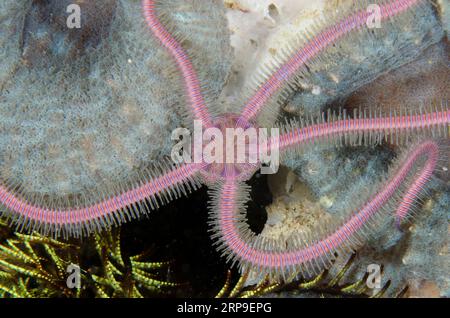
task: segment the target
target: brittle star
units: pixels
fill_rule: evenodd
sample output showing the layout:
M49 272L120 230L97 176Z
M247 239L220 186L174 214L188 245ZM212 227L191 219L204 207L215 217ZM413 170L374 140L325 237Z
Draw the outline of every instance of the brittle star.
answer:
M324 114L317 119L299 124L294 122L283 127L283 133L278 137L273 137L262 147L271 152L276 146L282 154L301 150L306 144L339 141L349 145L378 143L389 137L394 144L399 136L406 140L409 135L425 136L422 140L413 144L409 153L401 159L377 192L348 217L328 228L309 236L295 235L291 237L288 246L253 234L245 222L245 205L249 198L249 190L245 183L261 167L261 163L183 163L175 165L162 164L158 171L145 172L140 183L118 191L113 195L104 195L96 203L78 204L69 208L40 205L29 202L16 187L0 184L0 202L6 210L5 215L20 227L38 230L48 233L78 236L96 230L100 230L139 216L164 203L204 184L211 188L211 223L218 248L232 262L238 262L241 269L257 268L262 272L281 278L300 273L311 274L329 266L336 252L352 250L360 244L369 226L375 227L377 218L392 215L383 212L388 203L395 203L397 207L394 216L398 225L409 215L417 198L437 168L441 159L448 160L439 141L428 137L429 133L447 136L450 119L450 112L444 104L441 109L436 109L428 112L397 114L356 114L351 117L344 113L338 115ZM259 118L261 114L273 106L272 99L291 86L295 86L296 77L323 51L343 37L365 28L369 13L365 10L356 11L308 39L302 47L294 49L280 65L264 79L246 102L240 113L212 116L202 90L200 81L189 55L180 42L163 23L158 15L159 0L143 0L143 14L152 33L169 52L178 68L185 89L186 103L193 119L199 120L205 128L218 128L224 135L227 128L252 128L271 125L275 120ZM394 20L413 10L418 10L424 1L418 0L393 0L380 3L381 21Z

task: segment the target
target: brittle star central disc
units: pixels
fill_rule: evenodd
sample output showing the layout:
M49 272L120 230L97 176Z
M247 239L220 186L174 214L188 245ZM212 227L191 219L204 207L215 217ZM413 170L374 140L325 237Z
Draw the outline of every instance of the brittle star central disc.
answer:
M245 181L251 178L260 165L259 149L260 144L266 140L261 138L261 132L259 128L248 122L238 122L239 115L235 114L224 114L218 118L213 122L212 127L205 128L203 132L202 162L203 164L202 175L205 183L210 184L214 184L229 178L241 181Z

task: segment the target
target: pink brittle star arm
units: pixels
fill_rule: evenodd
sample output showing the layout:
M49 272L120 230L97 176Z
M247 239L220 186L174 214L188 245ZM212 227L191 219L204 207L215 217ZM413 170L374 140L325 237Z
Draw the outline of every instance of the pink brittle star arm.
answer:
M322 123L294 129L282 135L275 140L271 140L271 145L276 145L278 149L282 152L288 151L294 147L298 147L305 144L327 139L339 138L346 135L370 133L381 135L387 135L391 134L398 135L414 131L439 129L440 126L445 130L443 134L446 136L448 127L450 123L450 110L442 109L442 110L429 113L412 115L362 118L347 118L340 120ZM429 170L425 169L421 172L422 176L418 178L404 196L397 212L397 226L406 217L411 206L424 184L424 180L428 180L429 175ZM268 149L272 150L270 144Z
M116 194L94 204L83 207L65 209L53 209L43 206L34 205L29 203L25 200L3 185L0 185L0 202L7 210L12 212L14 218L19 217L34 224L42 224L49 225L57 229L66 227L72 225L81 225L98 220L103 220L114 217L116 213L134 205L147 199L155 201L158 196L178 191L183 185L189 182L194 183L198 170L196 165L183 165L174 168L159 176L152 178L147 182L143 182L137 187Z
M273 74L269 76L265 82L261 84L255 93L247 102L243 109L240 122L248 122L257 116L270 99L285 86L287 81L289 81L309 62L316 57L328 47L350 32L354 30L360 29L365 26L371 13L365 10L361 10L326 29L306 43L304 47L297 51L283 64L277 68ZM394 17L421 2L421 0L397 0L393 1L389 1L380 6L381 11L381 21Z
M260 243L255 235L242 231L243 226L240 211L242 204L241 194L242 190L239 183L231 178L227 178L218 193L218 206L219 212L217 226L221 243L234 260L238 260L245 265L262 269L270 272L296 268L306 263L313 268L322 262L324 258L339 250L344 249L343 245L350 246L351 238L366 225L375 214L380 213L383 206L394 197L399 187L406 179L417 162L423 158L426 160L421 172L415 179L398 207L396 214L397 219L403 218L413 203L408 198L415 195L429 179L437 164L439 155L439 146L434 140L426 140L421 143L411 152L406 160L378 193L371 198L354 214L335 230L325 236L302 247L271 251L265 245Z
M420 114L414 114L399 116L371 117L367 118L347 118L339 120L320 123L293 129L286 133L281 135L275 140L271 140L271 144L276 144L280 151L289 151L290 148L301 146L302 144L311 143L323 139L327 139L338 138L345 135L370 133L384 135L397 135L406 134L410 132L423 130L444 129L444 135L448 133L447 130L450 123L450 110L446 109L442 109L441 111L437 111Z
M211 127L212 119L202 94L200 82L198 76L190 59L187 53L182 46L177 40L164 26L158 18L157 9L157 0L142 0L143 11L147 24L154 35L168 51L175 61L182 76L184 83L186 94L188 98L190 107L193 113L195 119L201 120L203 125L206 127Z

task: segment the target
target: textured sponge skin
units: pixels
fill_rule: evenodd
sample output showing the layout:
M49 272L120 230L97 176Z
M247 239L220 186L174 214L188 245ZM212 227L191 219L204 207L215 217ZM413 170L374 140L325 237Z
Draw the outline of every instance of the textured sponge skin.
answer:
M25 0L3 0L0 5L0 39L2 64L0 70L0 178L20 185L26 194L56 198L82 194L88 197L91 190L109 186L124 180L132 181L140 169L170 153L170 133L175 128L181 126L181 109L186 105L178 74L170 57L151 35L142 17L140 1L124 1L120 0L92 1L85 5L81 4L83 23L78 35L63 25L67 15L60 1L46 1L43 7L37 2ZM167 17L173 25L186 24L184 37L189 39L186 44L201 49L198 55L211 57L203 70L210 75L209 88L213 97L222 85L228 72L228 58L220 59L216 51L229 51L226 23L220 2L214 1L201 12L197 1L171 1L171 6L179 6L180 15L172 15ZM41 18L50 13L54 15L55 19ZM205 37L205 32L213 37ZM96 15L97 20L89 19Z
M310 67L310 73L301 84L301 90L294 95L289 112L299 114L305 111L309 112L324 108L349 95L356 90L365 85L370 83L381 75L414 60L420 56L425 49L441 40L444 33L440 22L431 4L427 4L412 12L403 16L395 23L390 22L382 23L380 28L345 38L327 52L323 62Z

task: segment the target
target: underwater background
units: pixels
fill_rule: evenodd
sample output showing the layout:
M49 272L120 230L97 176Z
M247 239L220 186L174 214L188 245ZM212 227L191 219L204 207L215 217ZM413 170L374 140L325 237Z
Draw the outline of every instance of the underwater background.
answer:
M140 0L79 1L59 0L5 0L0 5L0 143L1 181L13 179L34 197L55 203L73 199L74 193L85 193L89 203L97 192L121 187L122 180L140 177L138 168L159 162L159 158L171 153L170 133L188 117L182 109L184 98L179 81L172 75L176 70L165 51L149 33L142 16ZM218 251L211 236L209 194L206 185L128 222L81 237L57 238L11 224L11 215L5 210L0 223L0 297L393 297L450 297L449 219L450 215L450 181L448 156L442 165L448 168L429 182L426 194L421 197L413 220L400 230L389 223L368 238L364 246L352 253L337 255L330 268L308 278L298 277L285 283L259 273L257 268L242 272ZM329 110L352 110L376 105L378 110L400 110L406 105L411 112L420 110L424 103L448 105L450 74L448 33L449 23L449 1L433 1L421 14L374 35L368 34L344 39L311 68L299 86L281 103L278 116L285 120ZM242 87L251 87L254 75L262 65L269 64L284 46L291 44L334 11L339 17L352 9L353 1L260 0L186 1L168 0L166 16L191 52L195 53L194 66L199 69L209 94L216 97L216 112L235 112L242 98ZM354 203L368 198L377 178L388 174L390 166L402 152L402 148L386 143L369 147L336 147L313 145L305 149L300 156L289 154L276 175L265 175L258 172L247 182L251 190L246 213L248 226L255 233L288 244L289 232L305 232L352 209ZM72 32L65 29L66 7L74 2L85 12L82 31ZM374 264L382 269L380 286L368 288L368 266ZM68 284L71 264L79 267L81 277L79 289Z

